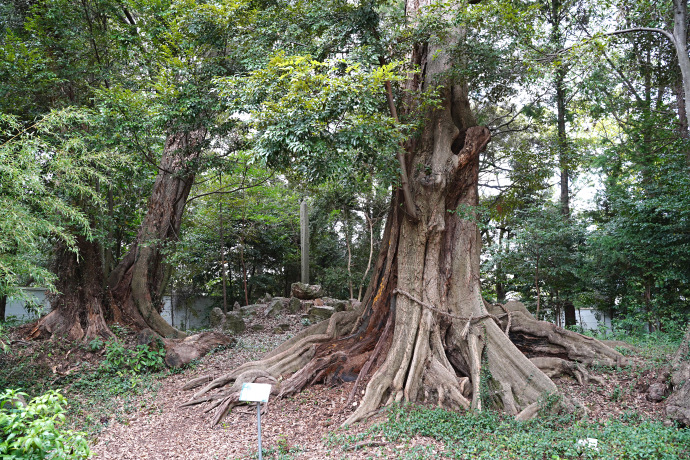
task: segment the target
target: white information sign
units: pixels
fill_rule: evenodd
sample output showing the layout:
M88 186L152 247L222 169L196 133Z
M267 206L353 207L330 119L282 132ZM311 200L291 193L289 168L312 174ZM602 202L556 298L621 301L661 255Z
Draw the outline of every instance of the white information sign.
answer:
M268 401L271 389L271 384L248 383L244 383L240 392L239 401L267 403Z

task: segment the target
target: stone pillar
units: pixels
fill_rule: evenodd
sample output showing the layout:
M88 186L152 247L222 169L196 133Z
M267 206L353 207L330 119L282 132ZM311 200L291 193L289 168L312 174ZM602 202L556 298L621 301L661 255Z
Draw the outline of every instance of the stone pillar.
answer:
M306 200L301 202L300 211L300 220L301 230L300 234L301 242L301 282L309 285L309 233L308 210L308 206Z

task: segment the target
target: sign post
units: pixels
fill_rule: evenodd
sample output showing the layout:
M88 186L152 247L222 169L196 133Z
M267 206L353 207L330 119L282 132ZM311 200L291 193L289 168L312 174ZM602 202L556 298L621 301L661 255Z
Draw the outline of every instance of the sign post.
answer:
M262 460L262 450L261 427L261 403L267 403L271 389L271 384L244 383L240 392L239 401L252 402L256 402L257 404L258 443L258 454L259 460Z

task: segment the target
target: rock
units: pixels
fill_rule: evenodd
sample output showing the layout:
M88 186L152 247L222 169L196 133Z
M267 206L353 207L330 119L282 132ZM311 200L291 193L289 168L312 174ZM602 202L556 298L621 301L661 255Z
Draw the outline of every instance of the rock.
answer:
M291 285L291 290L292 296L302 300L310 300L318 298L323 296L323 290L321 285L311 285L298 282Z
M324 298L325 305L328 306L332 307L337 311L345 311L347 308L350 302L343 300L328 298Z
M314 306L308 310L308 316L309 320L313 323L319 322L329 318L335 313L335 308L328 306Z
M287 305L288 303L288 299L280 297L277 297L270 301L266 310L265 311L265 315L269 317L274 317L278 316Z
M310 309L314 306L314 302L310 300L308 301L302 301L302 308L308 313Z
M315 299L314 298L313 304L316 306L321 306L325 305L323 299L319 298Z
M219 307L214 307L211 311L209 315L209 323L211 328L222 326L225 322L225 316L223 312Z
M289 300L287 310L291 313L296 313L302 310L302 303L299 299L295 297L291 297Z
M286 323L281 323L283 324L280 324L273 329L273 333L275 334L279 334L288 331L291 327L291 325Z
M261 331L265 329L265 326L261 324L252 324L249 328L253 331Z
M145 328L138 332L136 336L137 345L144 345L149 347L153 349L157 349L159 345L158 344L158 339L162 340L161 336L149 328Z
M241 310L241 306L239 302L237 301L236 300L233 306L233 311L239 311Z
M263 312L266 307L266 304L254 304L250 305L244 306L240 309L242 316L251 318L255 316L261 312Z
M246 325L240 313L236 312L228 312L225 316L225 320L223 326L223 330L229 333L236 334L243 333L246 329Z
M361 308L363 304L359 300L355 299L350 299L349 304L349 306L348 304L350 310L359 311Z
M167 352L165 358L165 363L170 367L178 367L187 364L193 360L201 357L213 349L219 346L225 346L233 344L234 340L226 335L218 332L204 332L206 333L196 334L188 337L183 340L164 339Z
M664 400L668 395L668 388L666 384L660 383L653 383L648 388L646 397L649 401L656 402L660 402Z
M259 301L257 302L264 304L268 304L273 298L269 293L265 293L263 297L259 299Z

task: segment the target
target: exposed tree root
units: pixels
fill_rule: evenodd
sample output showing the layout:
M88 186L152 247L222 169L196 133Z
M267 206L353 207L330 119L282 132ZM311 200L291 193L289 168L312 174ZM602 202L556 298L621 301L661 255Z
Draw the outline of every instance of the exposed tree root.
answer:
M672 358L667 374L672 392L670 396L667 400L666 413L669 418L682 426L690 426L690 325L689 325L684 337L680 346Z
M620 366L627 362L624 356L599 340L571 331L559 327L552 323L536 320L520 302L508 302L505 306L497 305L488 305L489 312L501 316L501 323L505 328L510 320L509 336L512 342L528 357L555 357L587 364L599 364L613 366ZM500 315L504 312L509 313L509 315Z
M479 201L478 188L479 155L491 138L488 128L475 126L465 85L451 80L436 90L441 102L425 112L424 130L404 144L406 154L401 156L401 169L409 172L408 190L394 190L377 263L359 314L350 312L308 329L257 363L247 363L201 388L187 405L206 402L211 391L222 391L222 399L212 399L221 417L235 402L234 397L242 383L256 380L258 370L276 380L289 375L276 389L280 395L290 394L316 382L335 383L356 380L349 400L359 396L361 386L367 386L356 408L344 424L356 423L385 405L395 402L424 402L449 408L481 410L492 406L525 420L538 413L543 403L559 399L559 408L575 409L566 398L550 398L557 390L551 379L527 358L547 356L584 362L620 363L623 357L600 342L532 319L525 309L485 305L481 296L479 256L481 243L474 210ZM439 43L414 46L411 65L424 70L424 76L417 74L405 83L409 94L425 92L447 74L453 59ZM423 2L407 2L406 8L409 14L417 14Z
M582 364L575 362L567 361L560 358L550 357L535 357L530 359L536 366L550 378L558 377L564 375L569 375L575 378L581 386L585 386L589 381L593 381L603 386L604 382L600 377L590 374Z
M205 376L194 380L185 385L185 389L197 388L205 383L203 387L194 394L191 400L182 406L186 407L206 402L213 402L211 409L219 408L212 424L217 423L238 401L239 392L244 383L272 383L272 393L284 395L300 390L305 385L314 380L314 378L307 378L308 382L303 382L305 374L310 376L314 372L318 373L319 364L318 360L306 367L314 355L319 344L333 340L350 331L358 316L356 311L337 312L329 319L313 326L294 337L262 360L243 364L232 372L212 380ZM330 362L321 362L321 366L328 366L338 361L338 355L334 354ZM211 391L229 386L225 391L215 395L209 395ZM281 383L278 379L287 374L292 374L291 378ZM312 372L306 372L307 367Z

